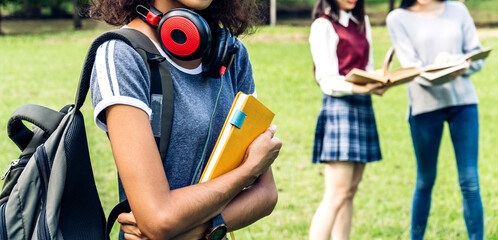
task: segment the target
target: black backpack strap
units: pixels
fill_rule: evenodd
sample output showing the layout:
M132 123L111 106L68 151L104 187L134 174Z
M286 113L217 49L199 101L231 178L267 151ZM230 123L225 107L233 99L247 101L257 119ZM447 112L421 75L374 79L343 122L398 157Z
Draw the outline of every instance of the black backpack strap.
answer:
M139 31L129 28L123 28L102 33L92 44L87 54L81 75L75 102L75 109L81 108L84 102L89 89L91 74L95 60L96 52L99 46L106 41L113 39L118 39L132 46L141 56L144 60L149 71L151 82L151 89L157 93L163 95L161 117L161 139L155 139L162 159L165 159L167 151L173 118L174 102L174 93L172 79L167 64L163 63L165 59L159 52L150 39Z
M128 200L124 200L115 206L111 211L107 220L106 227L106 240L110 239L110 234L113 226L116 221L119 214L126 212L131 212L131 208L130 208Z
M156 143L160 153L161 159L165 159L167 153L173 118L174 102L174 92L172 78L164 57L159 52L154 44L147 36L136 30L128 28L121 28L123 29L114 30L113 33L118 33L126 37L144 60L148 69L151 81L151 90L150 95L155 94L163 95L162 96L161 127L161 138L156 137Z
M151 76L152 82L159 82L161 87L162 95L161 127L161 133L160 138L156 138L156 143L159 142L157 145L160 153L161 159L166 159L166 155L168 150L170 135L173 122L174 100L174 95L172 79L171 75L168 68L167 69L167 64L151 64ZM154 69L154 65L158 65L156 69ZM158 79L160 80L153 80ZM154 85L151 86L154 87Z
M128 28L117 29L102 34L93 42L88 52L80 79L78 90L75 101L75 108L78 109L83 105L89 88L91 75L95 59L96 51L101 44L109 40L116 39L123 41L134 48L142 58L148 70L151 81L151 94L162 94L161 129L161 138L156 138L156 142L162 159L165 159L167 152L173 119L174 101L174 95L172 78L164 58L159 52L156 47L148 37L136 30ZM106 239L109 239L109 235L116 220L120 213L131 211L128 201L125 200L114 207L109 216L106 226Z

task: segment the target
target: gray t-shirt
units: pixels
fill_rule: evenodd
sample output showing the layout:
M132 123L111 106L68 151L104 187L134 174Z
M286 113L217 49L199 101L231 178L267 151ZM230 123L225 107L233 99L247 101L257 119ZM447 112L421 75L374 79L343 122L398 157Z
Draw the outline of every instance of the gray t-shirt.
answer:
M189 185L195 169L201 159L202 152L207 138L210 121L220 87L220 79L207 78L202 73L202 65L195 69L185 69L176 64L156 45L167 61L173 82L174 90L174 113L172 129L167 156L163 161L164 168L171 189L181 188ZM140 55L130 46L119 40L113 40L103 43L98 49L91 81L91 91L95 122L103 130L107 131L104 111L107 107L116 104L124 104L140 108L149 115L153 131L155 136L160 135L160 119L154 119L162 116L157 112L161 110L162 96L150 96L150 81L146 67ZM233 63L223 78L222 89L213 119L211 134L202 167L209 157L231 106L232 101L239 91L249 94L256 93L248 53L244 45L238 40L239 51L235 56ZM122 187L120 185L120 197L123 201Z
M473 20L464 4L456 1L445 1L445 9L441 14L435 17L424 17L408 10L399 8L389 14L386 21L392 43L396 51L397 57L402 67L422 67L434 63L437 53L444 52L456 55L460 55L480 49L481 47ZM483 67L485 61L481 60L472 63L470 68L461 76L452 81L438 80L446 83L439 85L435 85L421 77L418 77L407 85L409 103L411 108L411 114L415 115L441 109L446 107L470 104L476 104L478 100L473 84L469 76L478 71Z

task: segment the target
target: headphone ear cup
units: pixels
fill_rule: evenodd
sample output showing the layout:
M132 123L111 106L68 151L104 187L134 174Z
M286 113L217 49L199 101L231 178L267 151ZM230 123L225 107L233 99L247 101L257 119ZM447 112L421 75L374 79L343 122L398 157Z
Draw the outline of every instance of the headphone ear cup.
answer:
M187 9L177 8L168 12L162 17L157 29L160 42L163 48L168 55L180 60L184 60L187 61L201 58L210 46L212 37L210 28L206 21L199 14Z
M218 78L225 73L226 70L230 65L233 59L234 54L238 51L238 47L236 44L236 38L227 29L221 28L217 28L215 37L213 43L207 53L203 58L202 63L203 69L203 73L207 76L215 78Z

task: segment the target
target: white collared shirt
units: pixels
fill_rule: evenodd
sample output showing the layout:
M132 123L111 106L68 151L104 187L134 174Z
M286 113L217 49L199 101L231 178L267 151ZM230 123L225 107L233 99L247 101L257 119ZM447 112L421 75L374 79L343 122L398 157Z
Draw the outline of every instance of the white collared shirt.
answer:
M342 96L352 94L353 84L345 81L343 76L339 74L337 54L337 46L339 41L339 37L330 21L324 18L318 18L312 22L309 39L311 52L315 66L315 78L319 84L323 93L333 96ZM365 27L367 40L370 46L369 55L369 60L365 70L372 72L373 70L373 59L372 38L371 29L368 16L365 16ZM338 23L347 28L350 20L358 24L358 20L350 13L341 10Z

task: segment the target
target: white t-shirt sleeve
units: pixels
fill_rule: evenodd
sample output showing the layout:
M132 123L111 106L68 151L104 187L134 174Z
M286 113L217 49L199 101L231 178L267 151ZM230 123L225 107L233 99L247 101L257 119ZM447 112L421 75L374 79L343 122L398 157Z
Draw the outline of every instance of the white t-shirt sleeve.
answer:
M107 127L105 117L105 109L110 106L118 104L122 104L136 107L142 110L150 116L152 112L150 105L150 83L147 69L143 60L137 52L131 47L125 43L119 40L111 40L104 43L98 48L91 78L91 93L92 103L94 107L94 120L98 127L107 131Z

